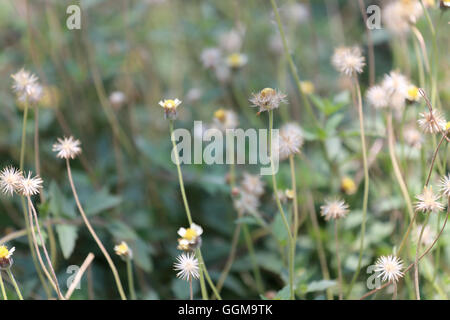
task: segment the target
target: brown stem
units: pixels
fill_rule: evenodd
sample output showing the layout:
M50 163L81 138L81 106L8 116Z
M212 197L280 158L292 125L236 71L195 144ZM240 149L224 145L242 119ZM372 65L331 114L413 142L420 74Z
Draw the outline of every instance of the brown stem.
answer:
M73 180L70 165L69 159L66 159L66 163L68 175L69 180L76 203L84 222L89 231L99 247L106 259L113 273L118 290L123 301L127 299L125 295L123 289L117 270L109 254L98 237L95 231L88 220L83 208L79 200L78 196Z

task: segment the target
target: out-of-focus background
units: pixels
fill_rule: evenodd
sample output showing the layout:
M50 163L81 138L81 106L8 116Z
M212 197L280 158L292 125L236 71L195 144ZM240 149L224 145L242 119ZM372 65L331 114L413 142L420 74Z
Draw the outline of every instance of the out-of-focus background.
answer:
M336 195L346 198L352 211L342 225L341 244L344 277L350 279L357 265L362 198L359 128L356 108L352 105L348 79L341 78L331 65L330 58L336 46L359 45L367 58L367 35L358 1L277 0L290 51L302 80L315 88L308 96L323 127L319 130L311 126L290 72L270 1L254 0L140 0L89 0L83 1L5 0L0 2L0 164L18 166L23 109L11 89L11 75L23 67L37 75L44 88L44 96L37 108L30 110L27 131L26 170L35 170L33 141L35 113L39 112L40 159L45 202L39 204L39 214L48 240L59 279L63 287L73 272L67 267L81 264L90 251L97 256L73 297L77 299L118 297L108 265L81 221L67 178L64 161L57 159L51 148L57 137L73 135L82 142L83 155L71 162L76 186L89 218L112 256L114 245L125 239L133 249L138 296L142 299L188 298L186 282L176 278L173 263L177 254L177 229L188 225L181 198L175 165L170 161L171 146L168 123L158 102L163 99L178 98L182 101L175 127L192 130L194 119L212 124L214 112L221 108L235 110L242 128L267 128L267 114L256 115L248 100L252 93L269 86L286 93L289 103L275 111L275 128L289 121L297 121L304 130L305 146L296 161L300 211L305 218L298 240L296 268L298 298L322 299L331 283L323 281L315 238L319 235L331 272L331 279L336 279L333 230L318 214L325 197ZM233 231L237 221L226 179L229 166L183 165L182 169L194 221L204 228L202 252L213 280L217 281L229 253ZM380 147L370 171L372 180L363 266L370 265L379 255L391 253L393 245L398 244L404 229L404 203L393 176L385 142L383 117L365 105L368 143ZM259 211L270 227L268 232L247 219L268 298L273 296L286 285L287 278L285 249L286 240L273 198L270 177L264 177L266 187ZM372 76L377 82L392 69L400 69L419 87L417 52L412 37L399 38L384 27L372 32L375 54L375 72ZM241 237L235 260L222 292L224 298L258 298L247 248ZM438 33L437 42L439 59L438 86L442 111L448 109L450 97L448 12L439 11L437 0L429 12ZM449 293L449 235L446 231L438 246L440 258L436 266L436 253L424 262L424 292L428 299L439 298L433 284L437 282L444 293ZM7 243L15 247L14 270L26 297L46 298L30 257L26 237L19 237ZM423 187L423 158L428 159L433 146L424 143L421 150L405 147L400 139L399 152L411 195L417 194ZM1 196L0 201L0 237L24 228L20 199ZM68 6L73 4L81 7L81 30L69 30L66 25ZM289 166L283 161L277 178L281 191L290 187ZM431 56L432 44L427 19L421 16L416 25L423 35ZM356 181L357 193L347 194L341 190L341 179L345 175ZM366 273L362 272L354 291L355 298L366 291ZM239 181L244 171L258 173L258 165L240 165L235 169ZM412 123L424 106L419 104L403 115ZM371 82L367 66L360 77L363 93ZM126 264L115 255L114 260L125 284ZM309 212L315 209L321 233L316 233ZM432 216L429 224L436 230L437 216ZM322 145L326 145L329 162L324 157ZM365 1L365 5L382 4L378 1ZM200 293L196 283L193 291Z

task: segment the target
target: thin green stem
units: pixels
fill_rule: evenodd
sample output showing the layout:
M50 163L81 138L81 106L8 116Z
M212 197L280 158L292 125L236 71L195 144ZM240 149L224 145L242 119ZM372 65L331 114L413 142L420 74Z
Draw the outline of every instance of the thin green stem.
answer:
M306 96L301 87L301 81L298 72L297 68L294 63L293 59L289 51L289 50L284 30L278 10L277 5L275 0L271 0L271 2L280 35L282 40L283 46L288 62L291 72L294 78L303 103L306 107L307 111L313 120L315 125L319 128L319 123L313 111L310 103Z
M14 276L13 276L12 272L9 267L6 271L8 274L13 285L20 300L23 300L23 296L22 295L19 287L16 281Z
M419 257L420 245L422 240L423 234L425 228L428 223L429 219L431 213L428 213L421 229L417 242L416 252L414 266L414 279L416 298L418 300L420 300L419 277L418 263Z
M335 244L337 264L339 293L339 300L343 300L343 280L342 273L340 256L339 249L339 244L338 225L338 221L337 218L334 222L334 228Z
M214 294L217 298L218 300L222 300L222 299L213 282L212 281L208 272L202 256L201 251L200 249L197 249L197 256L199 260L201 269L203 270L204 275Z
M369 190L369 176L366 145L364 126L364 118L363 114L361 92L357 75L354 78L355 87L357 98L357 106L359 118L361 143L363 159L364 179L364 184L363 207L363 215L361 227L361 234L359 255L357 267L354 275L349 286L346 296L347 299L350 295L354 285L360 272L361 265L362 261L362 257L364 249L364 245L365 231L367 215L368 198Z
M114 277L116 284L118 290L122 300L127 300L126 296L123 289L118 272L109 254L90 223L79 200L77 191L73 181L70 165L69 159L66 159L66 164L68 175L69 182L78 208L84 222L89 231L100 249L105 257L109 265Z
M280 213L288 235L289 247L289 277L290 295L290 299L293 300L294 298L294 263L293 256L294 252L293 250L294 242L293 244L294 239L292 235L291 230L279 197L276 179L276 175L274 166L272 144L273 122L273 110L269 110L269 149L270 159L272 174L272 181L274 193L278 209Z
M126 260L127 266L127 273L128 279L129 291L131 298L131 300L136 300L136 294L134 285L133 272L133 267L132 260L129 256Z
M1 269L0 272L0 285L3 298L3 300L8 300L5 289L3 279L1 273Z
M248 224L243 224L242 227L243 232L250 258L253 268L254 278L255 276L256 287L259 293L263 293L264 291L264 287L258 263L256 257L249 229L247 225Z

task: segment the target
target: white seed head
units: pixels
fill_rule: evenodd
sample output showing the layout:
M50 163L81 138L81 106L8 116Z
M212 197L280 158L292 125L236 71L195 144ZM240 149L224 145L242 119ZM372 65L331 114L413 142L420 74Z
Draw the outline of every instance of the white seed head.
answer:
M301 148L304 141L302 136L300 127L294 123L290 123L283 126L280 130L279 138L278 143L278 149L279 159L282 160L287 159L289 156L297 154L301 152Z
M31 176L32 174L29 170L28 175L24 175L20 181L20 183L18 188L18 192L22 195L27 197L32 196L36 194L39 194L42 187L43 180L38 176L32 177Z
M81 143L78 139L74 139L71 135L69 138L64 137L63 139L59 138L58 138L56 143L52 146L52 151L57 152L57 157L63 159L73 159L79 155L82 151L81 146L80 148Z
M21 70L10 76L13 78L14 82L12 86L13 90L17 95L19 97L27 96L28 95L27 91L29 87L37 83L38 78L33 74L32 74L28 71L27 71L22 68Z
M419 149L421 148L423 141L423 137L421 132L416 129L414 125L410 125L406 127L405 127L403 131L403 136L406 144L414 148Z
M340 47L335 49L332 59L332 63L336 70L343 74L343 75L350 76L361 73L365 64L365 59L362 55L361 48L354 46L356 47Z
M436 110L432 110L430 113L430 111L424 112L419 114L420 118L418 121L418 123L421 129L426 133L434 134L445 130L446 125L446 121L440 112Z
M272 110L278 108L281 103L286 103L286 95L274 89L270 88L265 88L257 93L253 93L251 98L248 100L252 103L251 107L259 107L259 113Z
M380 109L387 108L389 103L388 96L387 92L386 92L382 86L376 85L368 89L366 96L367 100L371 106L372 105L375 109Z
M382 281L386 281L386 280L390 281L397 282L399 278L403 277L403 273L402 271L403 265L402 260L394 256L390 255L388 256L383 256L378 259L375 264L375 272L380 272L380 275L377 277L382 277Z
M344 200L338 199L334 199L330 200L325 200L325 204L320 207L321 209L321 215L325 217L325 220L335 219L339 219L344 217L348 214L349 210L348 211L349 206L346 204Z
M0 172L0 187L2 191L4 194L12 196L15 191L17 192L19 188L19 186L23 177L22 173L17 169L11 166L9 166L5 168Z
M260 201L258 196L252 193L248 192L244 190L240 190L239 193L239 198L235 200L234 201L234 205L237 211L242 213L243 214L247 213L252 214L256 214L260 205Z
M174 270L179 271L176 276L181 279L188 281L192 279L199 279L199 262L191 252L187 254L183 253L177 257L177 261L174 265Z
M242 188L247 192L256 196L259 197L263 194L264 194L264 189L265 183L261 180L261 176L259 175L254 175L247 172L243 172L243 178L241 184Z
M437 212L441 211L445 208L444 207L439 201L440 196L434 193L433 192L432 188L433 187L429 186L428 187L424 187L424 189L422 193L416 196L417 201L418 200L415 204L415 208L417 211L426 212Z
M442 177L440 183L440 190L443 196L448 197L450 197L450 173L449 175Z

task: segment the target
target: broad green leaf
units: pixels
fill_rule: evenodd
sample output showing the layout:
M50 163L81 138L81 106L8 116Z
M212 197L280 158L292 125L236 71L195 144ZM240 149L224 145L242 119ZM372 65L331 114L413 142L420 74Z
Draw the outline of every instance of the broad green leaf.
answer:
M59 224L61 225L56 225L56 230L61 248L64 258L67 259L70 257L73 252L78 235L77 230L78 232L78 228L76 226L64 224Z

